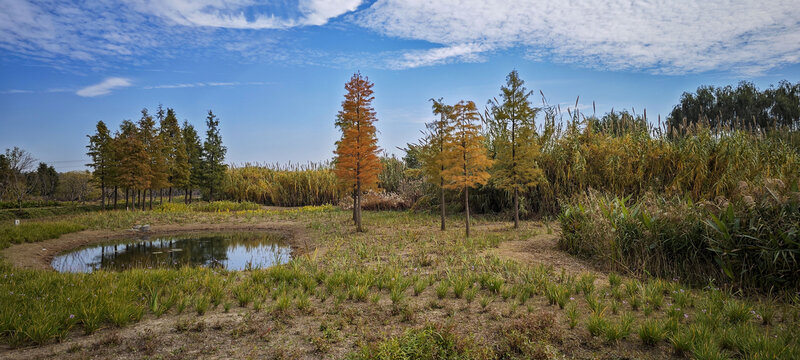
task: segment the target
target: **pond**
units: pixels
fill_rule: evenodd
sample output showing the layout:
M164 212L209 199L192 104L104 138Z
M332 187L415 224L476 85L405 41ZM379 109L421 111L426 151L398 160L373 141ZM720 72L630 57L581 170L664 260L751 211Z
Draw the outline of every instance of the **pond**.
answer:
M263 268L288 262L291 257L291 249L285 236L279 233L263 232L236 232L234 233L217 233L149 236L134 237L80 248L57 256L52 260L52 267L59 272L91 272L99 269L117 271L135 268L175 268L185 266L194 266L217 267L229 270L243 270L249 268Z

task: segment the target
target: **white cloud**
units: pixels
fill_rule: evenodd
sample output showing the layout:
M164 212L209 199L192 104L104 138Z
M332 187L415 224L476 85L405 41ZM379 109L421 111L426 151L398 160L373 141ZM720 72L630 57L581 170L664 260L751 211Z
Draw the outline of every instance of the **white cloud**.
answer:
M324 25L331 19L352 11L356 10L362 1L358 0L300 0L296 7L287 7L275 2L248 0L133 0L132 3L141 11L166 18L178 24L183 25L222 28L247 29L283 29L301 26ZM281 13L287 13L291 15L276 15Z
M186 83L168 84L148 86L143 87L143 89L170 89L185 88L208 87L213 87L226 86L228 87L246 85L266 85L269 83L263 82L197 82L193 83Z
M404 55L399 67L410 67L437 64L448 57L463 56L457 49L477 49L462 59L470 61L482 51L497 50L520 46L535 58L548 57L558 62L579 64L617 70L635 69L658 73L685 73L715 70L730 70L746 73L760 73L776 67L800 61L800 10L797 0L748 1L744 0L669 1L583 0L564 2L530 0L526 1L482 0L378 0L370 8L355 15L354 22L389 36L422 40L442 46L429 51L410 51ZM398 60L389 60L390 64L397 66Z
M0 93L5 94L21 94L32 93L34 92L30 90L16 89L11 89L0 92Z
M401 69L441 64L455 61L474 62L481 60L480 53L484 52L485 46L474 44L458 44L458 45L436 48L425 50L417 50L404 53L400 59L389 60L389 68Z
M100 83L88 86L77 91L76 94L83 97L94 97L108 94L114 89L126 87L131 86L131 82L129 79L117 77L110 77L112 78L107 78Z

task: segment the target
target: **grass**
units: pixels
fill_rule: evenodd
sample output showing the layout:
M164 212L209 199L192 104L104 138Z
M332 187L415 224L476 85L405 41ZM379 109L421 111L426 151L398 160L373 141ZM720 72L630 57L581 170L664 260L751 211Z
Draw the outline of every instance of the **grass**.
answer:
M365 225L372 230L366 234L352 234L348 221L349 212L327 211L199 213L194 211L127 214L109 213L104 220L90 213L63 220L89 228L126 228L131 223L244 222L298 220L305 222L310 233L327 249L321 256L298 256L286 264L270 268L233 272L204 268L144 269L86 274L62 274L46 271L16 269L0 261L0 341L15 346L49 343L71 337L73 333L94 333L101 329L121 327L152 318L201 317L232 311L254 319L253 324L241 323L242 330L223 332L258 336L269 329L269 336L305 341L291 336L298 323L318 328L321 321L337 325L340 336L315 338L314 357L338 357L354 348L353 358L375 358L400 356L446 358L535 358L556 352L579 357L595 350L586 349L586 337L594 335L605 351L620 357L662 357L660 347L634 347L635 343L656 344L669 343L674 353L712 358L715 354L791 358L798 354L798 339L773 334L795 334L799 327L791 315L795 305L778 299L756 303L713 288L699 289L659 279L640 280L619 277L603 286L596 273L573 274L545 266L523 264L486 252L502 241L517 238L512 230L485 232L480 227L489 221L478 216L475 236L465 241L458 229L442 233L435 227L437 216L404 212L385 213L365 212ZM633 305L637 298L651 310L649 319ZM552 313L556 323L535 318L543 313ZM645 353L625 354L630 347ZM421 263L419 253L429 254Z
M11 225L4 225L0 226L0 234L4 234L0 238L0 249L8 247L13 244L36 242L59 237L64 234L80 231L86 228L84 225L69 221L54 221L52 222L22 222L19 226Z

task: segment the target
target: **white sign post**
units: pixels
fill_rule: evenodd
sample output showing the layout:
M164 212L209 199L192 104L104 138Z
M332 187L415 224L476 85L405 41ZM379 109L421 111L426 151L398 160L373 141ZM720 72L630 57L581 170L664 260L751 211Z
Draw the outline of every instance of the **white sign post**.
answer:
M14 225L17 226L21 225L20 224L20 220L19 219L15 219L14 221Z

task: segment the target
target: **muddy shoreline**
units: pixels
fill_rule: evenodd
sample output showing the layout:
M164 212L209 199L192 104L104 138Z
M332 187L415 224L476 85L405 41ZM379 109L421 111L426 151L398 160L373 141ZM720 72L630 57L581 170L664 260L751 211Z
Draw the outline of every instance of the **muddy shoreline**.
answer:
M175 234L188 234L206 232L244 231L264 231L279 232L286 235L287 243L292 247L292 256L314 251L315 247L302 226L296 223L287 221L285 222L272 222L249 224L206 224L202 223L173 225L153 225L148 233L142 233L129 230L88 230L63 235L58 238L34 243L15 244L10 247L0 251L0 256L13 266L24 269L35 269L56 271L50 265L55 256L82 246L97 244L117 239L145 234L152 236Z

